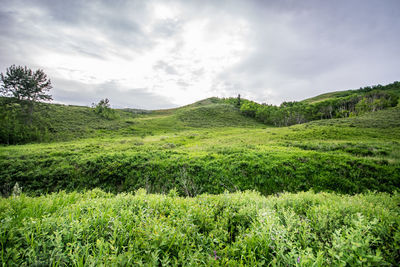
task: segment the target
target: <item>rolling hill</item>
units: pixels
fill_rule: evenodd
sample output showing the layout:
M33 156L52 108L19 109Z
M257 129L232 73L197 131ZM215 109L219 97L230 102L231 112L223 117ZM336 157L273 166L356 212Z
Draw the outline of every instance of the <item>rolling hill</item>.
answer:
M368 92L375 90L381 90L388 93L392 93L398 96L400 96L400 82L397 81L390 84L383 86L382 85L370 86L362 88L349 90L338 91L321 94L317 96L303 100L302 102L312 104L310 103L315 103L326 100L338 98L345 97L356 94L357 95L362 95Z
M46 142L21 146L0 146L0 176L2 180L1 192L7 196L16 182L23 186L26 192L37 193L57 191L61 189L73 190L99 187L113 192L130 191L144 187L150 192L166 192L176 187L179 193L191 196L201 193L220 193L226 190L232 191L254 189L266 194L288 191L293 192L312 189L317 191L324 190L348 193L359 193L367 190L392 191L399 187L400 109L396 107L349 118L315 121L289 127L273 127L265 125L241 114L239 110L225 101L213 98L177 109L156 111L143 114L134 114L128 111L117 110L118 119L108 120L97 116L90 108L49 105L48 109L52 116L45 119L57 121L49 123L52 127Z

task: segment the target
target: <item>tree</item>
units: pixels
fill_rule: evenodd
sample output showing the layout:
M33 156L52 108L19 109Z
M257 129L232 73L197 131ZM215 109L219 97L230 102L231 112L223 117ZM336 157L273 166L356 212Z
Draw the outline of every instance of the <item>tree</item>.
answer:
M241 98L240 94L238 94L237 101L236 103L239 108L241 107Z
M47 93L52 89L52 87L50 79L48 79L46 74L40 69L33 71L25 66L25 67L13 65L6 69L6 74L1 73L0 77L2 85L0 89L0 95L8 97L17 102L23 107L26 107L27 119L27 123L31 124L35 103L42 101L48 101L52 100L52 96Z
M93 103L92 105L92 109L93 107L95 113L107 119L114 119L118 116L117 115L113 109L111 109L108 98L104 98L106 99L101 99L98 104Z
M18 100L26 100L35 102L43 100L46 101L52 100L52 96L47 93L52 87L50 79L48 79L46 74L40 69L33 71L25 66L25 67L13 65L6 69L6 74L1 73L0 76L2 84L1 91L0 91L3 96L12 97Z

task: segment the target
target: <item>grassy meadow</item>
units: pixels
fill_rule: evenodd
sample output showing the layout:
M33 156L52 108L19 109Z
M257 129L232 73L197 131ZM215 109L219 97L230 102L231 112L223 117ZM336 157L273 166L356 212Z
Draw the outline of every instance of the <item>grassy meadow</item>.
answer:
M48 130L42 140L27 144L0 146L0 191L3 197L0 201L0 228L1 262L3 266L88 266L137 265L158 266L170 265L191 266L195 265L264 266L383 266L397 265L400 260L400 199L397 192L400 187L400 106L348 118L313 121L288 127L272 127L245 116L236 107L216 98L211 98L181 108L155 111L117 110L114 119L101 118L88 107L49 105L40 121ZM22 195L16 194L15 183L22 189Z

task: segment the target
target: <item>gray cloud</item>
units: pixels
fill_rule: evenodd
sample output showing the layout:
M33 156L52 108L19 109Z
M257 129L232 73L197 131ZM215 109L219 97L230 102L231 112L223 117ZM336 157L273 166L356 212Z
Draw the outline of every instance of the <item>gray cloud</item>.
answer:
M220 78L235 83L235 79L243 88L244 93L255 96L264 91L270 91L270 97L265 99L261 96L257 96L259 101L265 100L276 104L284 100L300 100L321 93L334 90L342 90L380 83L389 83L399 78L398 63L400 49L397 44L400 38L394 34L400 26L400 3L396 1L336 1L332 2L324 1L266 1L259 5L254 5L253 15L249 19L254 27L254 32L251 42L254 47L245 59L225 72L220 74Z
M163 19L156 23L153 29L152 35L153 34L159 36L163 38L167 38L174 37L182 28L182 22L178 20L170 19Z
M152 1L99 0L95 1L27 0L1 0L0 21L0 66L2 73L10 64L27 65L33 68L45 68L54 83L54 99L59 102L88 105L98 98L109 97L116 107L165 108L195 100L196 96L234 96L239 93L256 101L278 104L283 101L304 99L324 92L349 89L368 85L389 83L400 79L400 37L397 32L400 27L400 2L396 0L379 0L297 1L293 0L271 1L208 0L202 1ZM213 51L228 52L219 59ZM187 98L182 98L182 92L187 92ZM156 5L161 5L160 11L155 9Z
M90 85L75 81L58 79L52 82L59 89L54 92L53 96L58 102L79 105L84 105L88 106L92 103L96 103L100 100L106 98L110 98L110 104L115 108L130 108L149 109L150 106L153 109L162 109L176 106L167 99L151 93L144 88L125 88L115 81L110 81L102 84Z
M153 69L156 70L162 70L166 73L172 75L177 75L178 73L176 69L167 63L163 61L158 61L156 65L153 66Z

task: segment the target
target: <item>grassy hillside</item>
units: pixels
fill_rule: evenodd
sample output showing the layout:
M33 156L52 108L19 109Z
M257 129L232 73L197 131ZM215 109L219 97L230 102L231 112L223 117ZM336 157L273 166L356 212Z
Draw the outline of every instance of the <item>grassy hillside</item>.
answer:
M79 106L70 106L55 104L42 104L35 109L32 125L33 130L28 129L27 131L37 131L37 138L30 142L42 142L65 141L75 139L125 135L132 136L142 136L168 132L173 132L202 127L254 127L260 125L252 119L247 118L241 114L239 110L230 105L224 104L223 101L217 98L210 98L187 106L175 109L151 111L126 109L118 110L114 110L116 114L116 119L108 119L96 114L92 108ZM1 126L13 128L18 120L8 120L0 118ZM29 142L29 141L19 141L17 143ZM22 117L19 121L23 121Z
M43 142L69 140L78 138L93 137L109 133L116 132L128 126L133 122L133 118L137 115L129 111L121 110L116 110L119 119L111 120L102 117L94 113L92 108L79 106L71 106L55 104L48 104L42 103L35 107L32 117L32 124L26 125L26 114L20 110L22 109L19 104L15 104L4 106L6 98L0 98L1 109L0 124L4 130L9 129L9 138L6 138L6 133L1 134L2 139L7 139L12 143ZM28 136L24 139L21 135L24 131L29 133L36 132L33 136Z
M206 192L211 193L251 189L255 189L264 194L286 191L295 192L309 189L347 193L356 193L372 190L392 192L400 187L400 141L400 108L393 108L353 118L326 120L288 127L274 128L248 121L238 113L220 112L232 108L225 105L212 104L198 107L187 107L170 112L139 115L129 118L131 123L114 131L104 130L100 137L63 142L0 147L0 162L1 192L7 195L17 181L28 192L35 194L56 191L62 189L71 190L99 187L112 192L132 191L142 187L153 193L164 193L175 187L181 195L191 196Z
M242 115L237 108L231 105L227 104L209 104L209 105L189 107L177 111L177 116L178 120L182 121L185 126L206 128L211 127L254 127L259 126L259 123Z
M390 93L392 93L400 97L400 82L394 82L394 83L383 86L382 85L372 86L356 89L340 91L331 92L322 94L314 97L303 100L302 102L310 104L331 99L346 97L352 95L356 94L361 95L373 90L381 90Z

